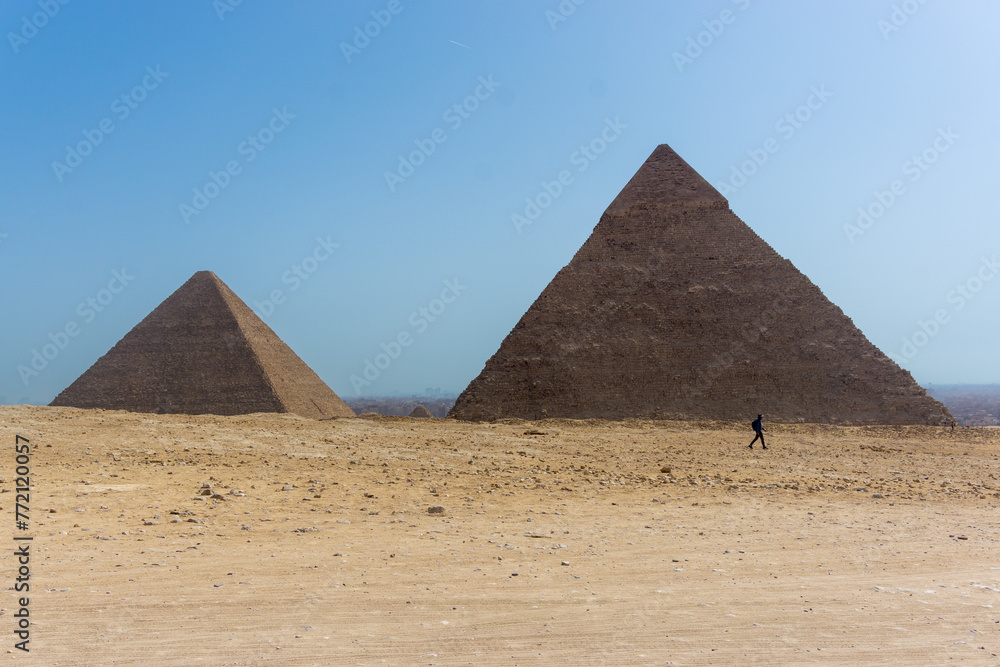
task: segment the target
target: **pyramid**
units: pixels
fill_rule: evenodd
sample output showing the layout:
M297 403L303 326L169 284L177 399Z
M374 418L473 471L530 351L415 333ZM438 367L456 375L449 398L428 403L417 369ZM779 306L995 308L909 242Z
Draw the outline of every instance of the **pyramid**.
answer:
M659 145L604 213L589 239L549 284L459 398L448 416L474 421L503 418L706 419L749 421L762 412L766 419L823 423L940 424L951 415L905 372L864 337L849 318L787 260L780 256L729 209L728 201L667 145Z
M233 415L260 412L291 413L314 419L354 416L353 411L211 271L199 271L173 293L52 402L53 406L126 410L137 412Z
M433 414L423 405L418 405L409 413L409 417L418 418L433 418Z

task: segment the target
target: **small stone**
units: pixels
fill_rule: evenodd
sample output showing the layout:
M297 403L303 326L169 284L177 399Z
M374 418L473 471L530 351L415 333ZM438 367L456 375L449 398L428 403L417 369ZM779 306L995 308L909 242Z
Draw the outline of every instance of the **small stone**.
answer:
M672 470L671 467L667 466L663 466L662 468L661 466L660 472L666 474L670 474Z
M563 566L568 566L571 564L567 561L562 561L561 564Z
M427 510L429 514L442 514L445 512L445 508L442 506L430 506Z

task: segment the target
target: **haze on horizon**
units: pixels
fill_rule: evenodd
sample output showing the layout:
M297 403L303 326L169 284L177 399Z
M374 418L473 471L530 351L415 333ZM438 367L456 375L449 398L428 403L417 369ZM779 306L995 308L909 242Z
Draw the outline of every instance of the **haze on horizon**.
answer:
M949 3L852 0L832 6L728 0L674 7L647 0L613 4L550 0L525 3L385 0L346 3L100 3L16 0L0 5L0 82L7 93L0 102L0 270L3 298L0 403L47 404L197 270L214 270L341 397L424 393L429 386L457 395L477 373L523 313L590 234L601 214L656 146L666 142L728 198L733 211L809 278L878 346L923 384L999 382L1000 236L992 191L1000 140L994 125L1000 94L992 85L1000 53L994 34L1000 8L983 0ZM355 381L381 353L392 360L364 385Z

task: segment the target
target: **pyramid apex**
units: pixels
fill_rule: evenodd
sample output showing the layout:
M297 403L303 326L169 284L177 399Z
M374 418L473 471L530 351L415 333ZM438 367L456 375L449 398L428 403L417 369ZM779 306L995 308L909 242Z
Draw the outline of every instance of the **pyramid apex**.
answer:
M606 213L622 213L634 206L645 205L669 204L680 202L720 202L728 204L728 200L719 192L667 144L660 144L651 154L608 208Z

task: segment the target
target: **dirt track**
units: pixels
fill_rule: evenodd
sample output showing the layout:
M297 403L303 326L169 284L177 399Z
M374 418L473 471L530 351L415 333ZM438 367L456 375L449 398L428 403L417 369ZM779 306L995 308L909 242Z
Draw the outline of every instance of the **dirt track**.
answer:
M1000 529L1000 432L980 429L880 428L768 425L769 449L748 451L749 426L714 423L619 423L554 421L480 424L401 418L312 421L290 416L161 416L56 408L0 407L0 436L12 446L17 433L32 441L31 653L14 650L13 540L3 547L5 653L11 663L47 665L146 664L157 665L508 664L649 664L868 663L997 665L1000 661ZM14 491L14 447L6 445L0 473L5 491ZM14 492L0 496L6 536L14 532ZM220 498L199 495L206 482Z

